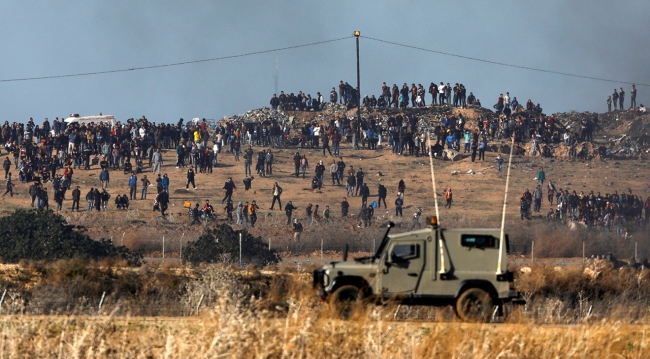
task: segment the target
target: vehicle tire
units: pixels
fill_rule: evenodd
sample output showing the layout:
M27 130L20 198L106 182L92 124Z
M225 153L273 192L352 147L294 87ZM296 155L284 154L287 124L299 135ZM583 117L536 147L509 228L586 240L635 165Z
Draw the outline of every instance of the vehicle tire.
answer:
M488 322L492 313L493 305L493 301L489 293L482 289L478 288L469 288L462 293L457 299L455 309L456 309L456 313L461 320L468 322Z
M337 289L332 295L330 301L330 305L336 315L341 319L346 320L350 318L354 312L355 307L359 302L361 294L358 287L351 285L346 285Z

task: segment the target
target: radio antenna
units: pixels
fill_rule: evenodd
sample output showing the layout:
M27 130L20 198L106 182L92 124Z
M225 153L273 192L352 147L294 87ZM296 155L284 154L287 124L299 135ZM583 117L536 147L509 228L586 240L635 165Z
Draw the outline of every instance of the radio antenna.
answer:
M430 127L427 127L427 143L429 152L430 168L432 180L432 186L434 198L435 209L436 217L437 221L440 221L439 213L439 209L437 197L435 176L433 164L432 149L431 142ZM438 238L440 254L440 267L439 274L446 274L447 272L445 263L444 248L442 238Z
M515 138L513 134L511 145L508 165L507 172L506 183L504 196L503 209L502 215L500 236L499 249L498 266L496 272L497 275L503 274L502 263L503 251L504 253L505 235L504 230L505 224L506 208L510 174L512 157L514 146Z

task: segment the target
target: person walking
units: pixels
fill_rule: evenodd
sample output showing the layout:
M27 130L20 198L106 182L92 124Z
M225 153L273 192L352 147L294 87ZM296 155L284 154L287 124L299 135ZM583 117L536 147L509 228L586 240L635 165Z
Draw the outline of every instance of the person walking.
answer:
M306 216L306 224L311 226L312 222L313 207L311 203L309 203L306 208L305 210Z
M305 176L306 170L309 166L308 161L305 154L303 154L300 160L300 167L302 171L302 178L305 179Z
M223 199L222 200L222 204L227 200L232 200L232 195L235 190L236 190L236 186L233 181L231 177L228 177L228 179L222 188L226 193Z
M536 213L540 212L543 193L542 192L541 186L538 185L533 193L533 209Z
M293 158L294 159L295 173L295 177L298 178L299 176L301 161L301 157L298 151L296 153Z
M543 169L543 167L540 167L537 175L537 179L539 183L540 188L543 188L545 177L545 173Z
M502 169L503 159L500 153L499 153L496 159L497 166L498 172L501 172Z
M370 194L369 188L368 187L364 182L359 193L362 198L362 203L366 203L368 198Z
M274 156L271 150L272 149L268 149L266 153L265 166L266 164L266 175L267 177L271 175L272 175L272 169L274 160Z
M169 196L166 190L164 188L163 190L158 196L158 201L160 208L161 214L162 216L166 216L165 211L167 210L169 202Z
M10 195L10 197L13 197L13 186L12 177L10 172L8 172L6 176L6 190L4 194L3 193L3 198L8 192Z
M303 227L301 223L300 223L298 219L294 219L293 227L294 237L294 241L298 242L299 241L300 241L301 234L303 231Z
M275 202L277 201L279 205L279 209L282 209L281 200L280 196L281 196L283 190L282 189L277 182L275 182L272 191L273 196L272 203L270 210L274 209Z
M356 178L353 173L348 175L347 184L347 195L350 196L354 196L354 190L356 183Z
M152 173L157 173L159 176L161 173L161 169L163 162L163 158L160 149L156 149L156 151L152 154L153 168Z
M356 181L355 196L356 196L363 185L364 183L364 179L365 175L361 167L360 167L356 174Z
M91 188L89 192L88 192L86 196L87 204L87 210L88 212L92 212L94 201L94 188Z

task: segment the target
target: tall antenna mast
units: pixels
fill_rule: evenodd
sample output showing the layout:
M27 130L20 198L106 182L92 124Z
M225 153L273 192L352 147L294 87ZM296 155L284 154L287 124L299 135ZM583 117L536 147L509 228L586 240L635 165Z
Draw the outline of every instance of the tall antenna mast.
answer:
M430 166L432 181L432 186L434 197L435 210L437 222L438 224L440 220L436 189L436 184L433 163L431 142L430 125L427 129L427 144L429 152ZM438 239L439 244L440 258L440 265L439 274L447 274L446 266L445 263L444 246L441 238Z
M278 58L276 55L276 64L274 74L274 89L275 89L274 93L278 94L278 81L279 71Z
M513 134L512 139L510 153L509 158L507 174L505 190L502 216L500 238L499 249L498 266L496 272L497 275L503 274L504 272L502 268L502 259L504 250L505 240L505 235L504 231L506 211L507 199L511 166L512 157L514 146L515 138Z

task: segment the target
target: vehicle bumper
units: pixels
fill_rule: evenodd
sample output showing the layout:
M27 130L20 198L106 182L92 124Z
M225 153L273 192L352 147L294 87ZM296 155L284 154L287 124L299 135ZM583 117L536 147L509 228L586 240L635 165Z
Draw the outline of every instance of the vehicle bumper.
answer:
M510 290L499 293L499 297L505 301L513 304L522 305L526 304L526 301L524 300L519 292L515 290Z

